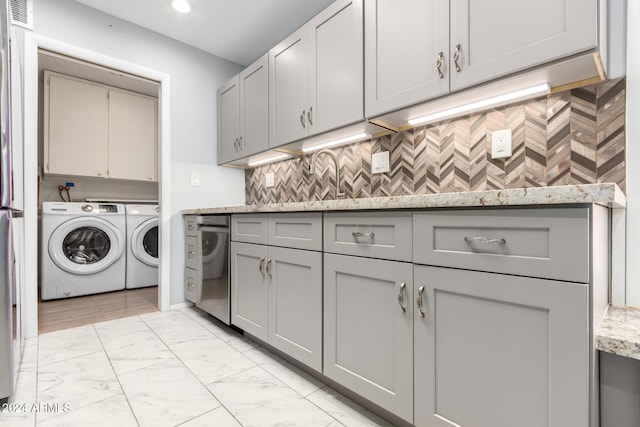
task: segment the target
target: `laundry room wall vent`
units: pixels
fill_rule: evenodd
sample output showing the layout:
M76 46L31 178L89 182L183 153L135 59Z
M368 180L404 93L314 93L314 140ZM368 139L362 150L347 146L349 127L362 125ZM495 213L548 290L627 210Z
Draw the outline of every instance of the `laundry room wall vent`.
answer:
M13 25L17 25L28 29L33 30L33 0L10 0L12 19L11 21Z

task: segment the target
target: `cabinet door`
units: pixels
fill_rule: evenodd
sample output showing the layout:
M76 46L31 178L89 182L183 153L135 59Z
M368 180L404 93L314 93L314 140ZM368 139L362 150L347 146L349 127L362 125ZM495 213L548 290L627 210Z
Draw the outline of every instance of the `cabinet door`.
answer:
M268 125L268 54L265 54L257 61L241 72L239 77L240 87L240 136L239 143L240 153L242 157L254 154L268 149L268 140L269 136Z
M45 101L45 173L100 177L106 177L108 156L108 100L106 87L58 74L48 74L48 89L46 93L48 97Z
M311 134L320 133L361 120L364 114L363 107L363 11L362 0L337 0L310 21L308 25L310 58L309 75L309 103L308 120Z
M341 255L324 254L324 371L325 375L383 408L410 422L413 420L413 310L410 299L413 294L413 264ZM402 305L398 295L403 295Z
M307 114L309 105L308 98L308 44L305 35L306 27L302 27L269 51L269 146L274 147L303 138L308 135L308 127Z
M267 342L268 330L267 326L268 318L268 282L265 270L267 255L267 247L260 245L231 242L231 280L232 298L231 323L235 325L261 340Z
M269 247L269 258L270 262L268 272L272 275L269 287L269 343L287 354L319 372L322 370L322 254L318 252L285 248Z
M218 89L217 99L218 97L218 164L222 164L242 157L239 151L240 121L240 96L239 77L237 74L228 82Z
M153 182L157 181L157 99L152 97L118 90L109 89L109 177L113 178Z
M452 91L573 54L595 47L597 43L598 19L597 14L598 0L541 0L537 1L521 0L451 0L451 87ZM458 44L460 71L454 69L453 59Z
M448 93L449 89L449 0L372 0L365 2L365 116L372 117L431 98ZM442 57L440 67L442 78L438 72L438 60Z
M416 298L422 288L424 318L416 313L414 326L415 340L415 425L420 426L469 426L482 427L519 426L589 426L589 362L588 285L446 268L415 266L415 284Z

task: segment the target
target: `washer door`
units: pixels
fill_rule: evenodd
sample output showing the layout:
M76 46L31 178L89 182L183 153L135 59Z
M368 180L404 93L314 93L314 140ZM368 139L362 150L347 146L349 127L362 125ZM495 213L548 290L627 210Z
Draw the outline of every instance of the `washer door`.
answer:
M55 229L49 239L48 245L49 255L56 266L69 273L83 275L93 274L103 271L112 265L122 256L124 249L122 233L112 224L104 219L98 218L77 217L64 222Z
M131 246L132 252L137 259L148 266L157 267L158 265L158 218L152 218L145 221L135 229L131 239Z

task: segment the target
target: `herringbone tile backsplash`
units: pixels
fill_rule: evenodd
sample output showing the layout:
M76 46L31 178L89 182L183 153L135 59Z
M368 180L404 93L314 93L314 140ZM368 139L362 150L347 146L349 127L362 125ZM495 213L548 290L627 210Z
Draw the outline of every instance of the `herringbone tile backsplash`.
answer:
M625 191L625 79L619 79L530 100L519 104L493 109L461 118L437 123L334 149L340 163L342 184L347 198L359 198L419 194L609 182L615 182ZM326 156L318 157L315 175L309 176L308 169L310 155L251 169L245 170L246 204L294 202L333 199L335 194L335 173L333 162ZM507 128L512 130L512 156L506 159L491 159L491 132ZM388 150L390 154L390 173L371 174L371 154ZM265 188L265 175L268 171L275 173L275 187Z

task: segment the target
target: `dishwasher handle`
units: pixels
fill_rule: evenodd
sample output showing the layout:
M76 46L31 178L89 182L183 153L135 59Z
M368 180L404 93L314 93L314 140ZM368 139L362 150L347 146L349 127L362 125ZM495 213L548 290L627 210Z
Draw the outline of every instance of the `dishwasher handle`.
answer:
M206 226L201 225L196 229L199 231L209 232L224 233L228 234L231 232L230 231L229 227Z

